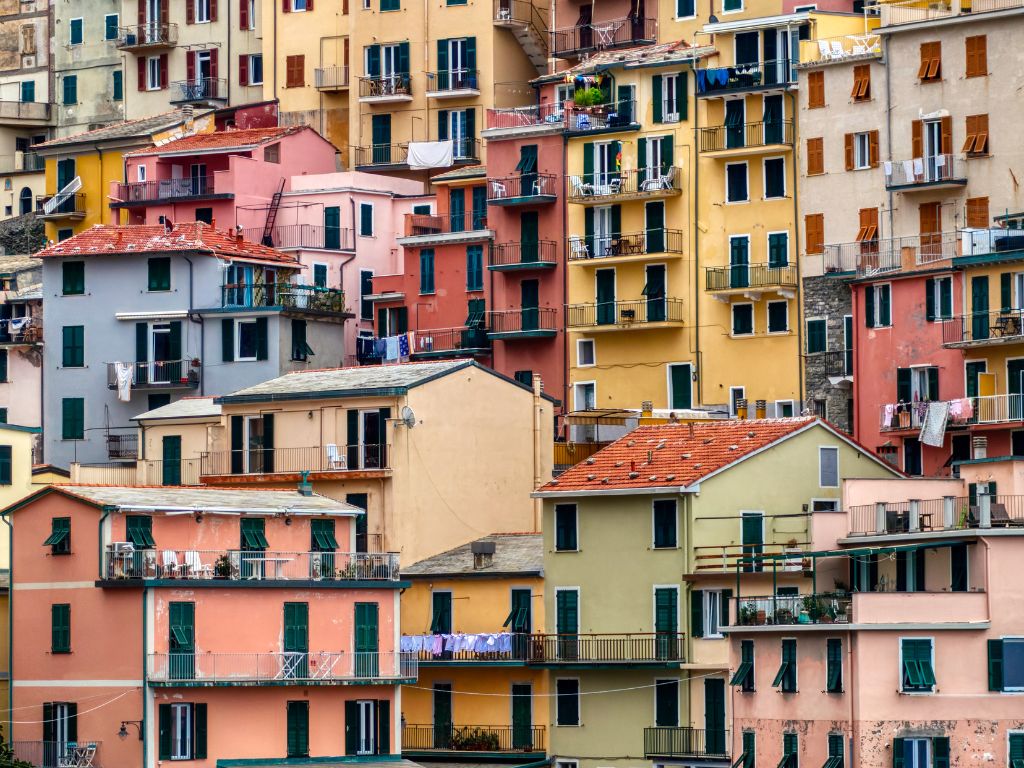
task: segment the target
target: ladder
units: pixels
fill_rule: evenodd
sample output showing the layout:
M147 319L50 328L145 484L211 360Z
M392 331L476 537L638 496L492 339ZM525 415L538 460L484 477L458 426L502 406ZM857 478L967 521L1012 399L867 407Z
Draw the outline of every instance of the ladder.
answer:
M278 190L274 193L270 202L261 242L265 246L273 247L273 231L276 221L276 217L279 209L285 183L285 179L282 176Z

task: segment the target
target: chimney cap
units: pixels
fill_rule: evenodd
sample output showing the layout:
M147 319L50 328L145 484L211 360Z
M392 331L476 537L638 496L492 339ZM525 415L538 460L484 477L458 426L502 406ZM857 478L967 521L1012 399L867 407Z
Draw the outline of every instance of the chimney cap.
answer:
M471 551L474 555L481 554L494 554L496 550L496 543L493 541L475 541L471 543Z

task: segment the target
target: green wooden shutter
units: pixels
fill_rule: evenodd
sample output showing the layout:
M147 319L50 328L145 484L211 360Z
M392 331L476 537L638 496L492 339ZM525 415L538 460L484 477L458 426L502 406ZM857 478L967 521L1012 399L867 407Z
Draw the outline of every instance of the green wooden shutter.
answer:
M70 653L70 604L53 604L51 608L51 653Z
M932 737L933 768L949 768L950 763L949 756L949 737Z
M171 704L158 704L159 716L159 759L164 760L170 760L172 751L172 715Z
M936 281L933 277L926 280L926 321L934 321L936 316L935 295L935 289Z
M662 85L662 75L654 75L652 78L652 91L653 123L659 123L663 122Z
M1000 283L1001 303L1002 311L1008 311L1013 307L1012 294L1012 273L1001 273L1000 278Z
M647 157L647 139L640 136L637 140L637 158L636 163L639 170L640 179L638 183L642 184L648 180Z
M594 209L591 207L586 207L584 211L585 222L584 235L585 244L587 249L587 252L592 258L595 254L595 236Z
M927 387L928 387L926 399L933 401L939 399L939 369L936 367L931 367L927 369Z
M893 754L892 763L893 768L904 768L905 764L905 753L904 738L893 738L892 756Z
M203 759L207 758L207 734L208 730L207 721L207 703L198 703L193 705L193 755L194 759Z
M875 295L874 286L869 285L864 287L864 302L865 326L869 328L875 327L874 314L875 316Z
M437 42L437 70L438 86L440 90L444 90L449 87L448 64L448 49L449 39L439 39Z
M178 361L182 360L182 326L180 321L171 321L169 325L168 354L171 361ZM179 378L183 379L188 376L188 370L182 366L178 366L178 370Z
M12 446L0 446L0 485L12 485L12 457L13 451Z
M891 288L888 284L880 287L880 299L879 316L882 326L891 326L891 311L890 307L891 297Z
M288 701L287 706L287 757L294 758L307 757L309 753L308 742L309 716L309 701Z
M148 362L148 343L149 329L147 323L141 322L136 324L136 347L135 358L136 362Z
M556 634L576 634L578 630L578 605L579 593L574 590L561 589L556 592Z
M1024 733L1011 733L1009 736L1009 759L1012 765L1014 760L1024 761Z
M827 640L827 671L826 688L827 692L835 693L842 691L842 643L840 639L834 638Z
M688 101L689 97L688 88L688 72L682 71L677 74L677 85L676 94L677 108L680 122L688 120Z
M912 399L912 385L911 381L912 373L911 369L907 368L898 368L896 377L897 385L896 393L897 401L910 402Z
M594 180L594 142L585 142L582 147L583 159L583 182L592 184Z
M622 216L621 205L616 204L611 206L611 235L613 239L619 238L622 232Z
M988 653L988 690L993 691L1002 691L1004 686L1003 641L1000 639L990 639L987 641Z
M259 317L256 321L256 360L268 360L268 319L265 317Z
M377 725L376 754L388 755L391 754L390 722L390 701L386 700L377 700Z
M675 680L657 680L655 684L655 727L679 727L679 682Z
M409 42L403 42L398 44L398 72L403 75L408 76L410 71L409 62L410 58L409 54L410 48Z
M939 284L940 291L939 314L942 318L952 318L952 281L950 277L940 279Z
M437 121L438 141L444 141L448 139L449 114L447 110L438 110L437 115Z
M661 137L661 171L663 175L667 175L674 162L674 140L672 135Z
M670 588L655 589L655 632L660 633L676 633L678 629L678 590Z
M222 362L231 362L234 358L234 320L230 318L226 318L221 321Z
M360 723L358 702L353 700L346 700L344 705L345 719L344 731L345 733L345 756L353 756L358 753L359 745L359 727Z
M698 590L690 589L690 635L694 638L701 638L704 636L703 629L703 606L704 594L703 590Z
M284 653L303 653L308 652L309 623L308 614L308 603L288 602L284 604L284 626L283 649Z
M0 382L7 382L9 373L8 364L8 350L0 350Z
M720 626L731 626L731 601L733 594L732 589L722 589L720 592L720 601L719 622Z

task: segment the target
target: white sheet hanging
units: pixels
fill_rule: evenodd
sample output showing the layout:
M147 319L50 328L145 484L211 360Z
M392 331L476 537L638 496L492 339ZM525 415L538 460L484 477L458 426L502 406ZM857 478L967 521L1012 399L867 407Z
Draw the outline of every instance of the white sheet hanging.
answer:
M454 145L451 140L434 142L410 142L408 146L407 157L408 166L412 169L441 168L453 166Z

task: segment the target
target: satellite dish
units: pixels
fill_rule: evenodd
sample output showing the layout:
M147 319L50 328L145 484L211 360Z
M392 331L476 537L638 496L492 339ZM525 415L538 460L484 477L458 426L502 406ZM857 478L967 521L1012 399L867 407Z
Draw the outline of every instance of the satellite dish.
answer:
M401 417L404 424L410 429L414 427L416 422L413 410L407 405L401 409Z

